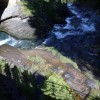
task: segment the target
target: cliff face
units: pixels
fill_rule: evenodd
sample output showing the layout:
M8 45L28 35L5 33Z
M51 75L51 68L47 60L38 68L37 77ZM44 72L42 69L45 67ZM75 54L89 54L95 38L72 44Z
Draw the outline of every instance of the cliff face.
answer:
M23 7L24 9L23 5L22 5L20 0L9 0L7 7L4 11L1 17L1 21L0 22L1 22L0 29L1 31L5 31L6 32L14 37L21 39L33 39L34 37L34 35L36 28L32 27L34 28L30 27L29 23L29 19L31 15L26 15L24 10L23 12Z

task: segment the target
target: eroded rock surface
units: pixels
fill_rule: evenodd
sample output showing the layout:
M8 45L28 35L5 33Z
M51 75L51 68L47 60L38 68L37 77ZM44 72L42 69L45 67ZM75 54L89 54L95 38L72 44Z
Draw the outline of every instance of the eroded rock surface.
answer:
M21 5L21 0L9 0L8 6L7 7L4 11L1 17L1 19L0 23L1 23L0 27L0 31L4 31L13 36L14 37L21 39L31 39L35 38L34 34L36 30L36 29L35 27L31 27L29 23L29 19L31 15L32 17L32 14L28 14L24 11L24 7L22 3Z
M46 66L43 64L49 64L51 69L57 73L60 73L65 81L75 90L79 93L80 93L83 98L89 93L91 88L93 87L94 89L95 87L95 83L91 80L90 80L84 75L79 71L76 69L70 64L66 63L62 63L57 55L53 55L51 52L41 49L40 51L39 49L27 50L29 51L25 50L25 51L16 49L16 48L6 45L4 45L0 47L0 57L4 59L8 62L9 62L14 65L22 67L27 70L30 69L32 69L34 71L31 67L32 67L32 62L33 64L33 65L37 63L34 63L34 61L26 59L29 57L39 56L46 60L46 62L41 65L43 63L39 62L42 63L39 65L44 66ZM92 87L91 87L90 83L92 84ZM60 66L60 71L59 69Z
M42 49L43 50L35 49L34 50L24 51L21 52L27 57L28 56L40 56L45 59L47 59L45 60L53 66L50 66L51 69L55 72L60 73L65 81L75 90L79 93L80 93L80 94L82 97L83 98L89 93L91 88L95 88L96 86L96 85L93 81L89 79L79 71L73 67L73 65L69 63L62 63L58 56L57 55L53 55L52 53Z

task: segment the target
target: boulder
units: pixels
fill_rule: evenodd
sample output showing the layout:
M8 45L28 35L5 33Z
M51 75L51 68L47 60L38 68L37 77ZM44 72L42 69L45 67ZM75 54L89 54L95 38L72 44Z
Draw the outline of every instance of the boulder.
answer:
M13 47L5 44L5 45L0 46L0 59L3 60L5 60L8 64L9 62L9 65L13 66L11 67L17 66L18 67L22 67L22 69L25 69L31 66L32 64L32 62L30 60L26 59L26 57L21 53L19 49Z
M8 0L0 0L0 19L1 17L1 16L4 10L7 6L8 2Z
M4 31L16 38L21 39L33 39L35 37L34 34L36 32L36 28L35 27L31 27L29 23L30 16L32 16L32 14L30 13L26 13L24 10L24 6L21 2L21 0L9 0L8 6L7 7L3 13L1 17L1 19L0 23L1 23L0 27L0 31Z

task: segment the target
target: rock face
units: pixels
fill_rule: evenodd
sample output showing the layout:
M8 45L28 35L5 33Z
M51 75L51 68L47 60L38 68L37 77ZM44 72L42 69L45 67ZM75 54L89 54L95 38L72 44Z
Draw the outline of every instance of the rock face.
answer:
M0 19L1 17L1 16L4 10L7 6L8 2L8 0L0 0Z
M29 16L30 18L31 14L25 14L25 11L23 11L23 7L24 8L22 4L21 5L21 0L9 0L8 6L7 7L3 13L1 17L1 21L0 22L1 22L0 29L1 31L5 31L6 32L14 37L21 39L32 39L34 38L34 34L36 30L36 28L30 26L29 23Z
M57 55L53 55L52 53L42 49L43 50L35 49L37 50L33 49L35 50L22 51L22 52L26 57L29 56L40 56L45 59L47 59L45 60L53 66L49 66L53 71L58 73L62 75L63 79L75 90L80 94L82 98L86 97L90 91L91 88L96 88L96 86L95 82L89 79L79 71L73 67L74 66L70 63L66 63L66 64L62 62L61 61ZM62 67L59 67L60 66Z
M19 67L23 70L28 70L26 71L31 70L33 74L34 73L35 67L35 66L39 66L38 65L38 63L41 63L40 66L42 66L43 69L43 65L45 69L46 65L49 65L49 69L50 67L53 71L58 73L62 75L63 79L76 91L83 97L81 98L85 98L88 93L89 93L91 88L95 88L95 83L91 80L89 79L79 71L72 66L72 65L67 63L67 64L64 63L60 61L59 57L56 55L54 55L50 52L43 49L41 51L40 49L28 50L29 51L25 50L25 51L17 49L13 47L6 45L4 45L0 46L0 59L2 59L6 60L7 64L8 62L9 64L14 66L15 65ZM32 64L34 65L35 63L34 61L26 59L29 57L37 57L35 56L42 57L44 59L45 59L46 62L44 63L39 62L33 67ZM39 59L40 58L36 59L39 60ZM61 67L61 68L59 67L60 65Z
M27 59L25 57L20 51L20 50L15 48L8 45L3 45L1 46L0 47L0 57L3 61L4 60L11 65L12 65L13 68L14 64L16 66L18 66L21 67L19 66L23 67L27 67L28 69L29 65L30 67L32 63Z

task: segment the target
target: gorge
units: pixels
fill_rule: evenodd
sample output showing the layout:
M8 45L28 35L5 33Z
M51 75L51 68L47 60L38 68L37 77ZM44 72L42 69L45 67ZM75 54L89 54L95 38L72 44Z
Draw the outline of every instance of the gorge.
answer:
M14 67L13 65L22 65L22 69L26 69L30 72L34 73L34 71L36 71L35 75L35 77L38 81L42 80L36 75L41 73L40 69L42 68L39 66L42 66L44 70L46 66L50 67L51 68L53 72L60 73L66 83L68 83L71 87L72 88L79 93L82 97L82 98L78 100L85 99L85 98L89 93L91 89L96 90L94 91L99 91L100 89L100 82L99 85L95 82L100 80L100 66L99 68L100 60L100 39L99 41L100 35L100 16L97 12L90 8L86 6L86 7L80 5L80 3L67 3L66 5L67 11L69 11L64 23L58 22L60 23L54 23L52 29L51 27L48 31L44 31L42 32L47 32L44 36L39 38L39 37L34 36L34 32L38 30L35 26L35 28L31 27L30 22L29 20L31 15L25 15L25 13L18 12L19 10L14 13L14 12L16 8L20 9L20 5L15 6L13 3L12 8L8 9L9 7L6 9L1 17L0 31L0 54L1 60L3 56L4 57L3 61L4 59L8 63ZM36 69L35 69L35 65L39 67L37 71ZM44 60L45 59L42 64L41 56ZM30 67L31 65L32 63L34 66L34 68ZM97 95L100 95L99 92L98 93L96 92ZM12 5L12 1L8 3L10 4L11 3ZM40 29L45 29L46 27L42 28ZM39 98L39 96L37 100L41 100ZM100 98L98 96L96 100ZM69 58L73 61L68 60ZM4 44L8 44L9 45L4 45ZM37 73L39 69L39 73ZM66 100L70 100L72 99L68 99ZM11 11L9 10L14 9ZM50 24L52 27L51 23ZM68 58L67 60L65 59ZM75 63L72 62L74 61ZM88 76L90 75L91 77ZM20 99L23 100L25 99Z

